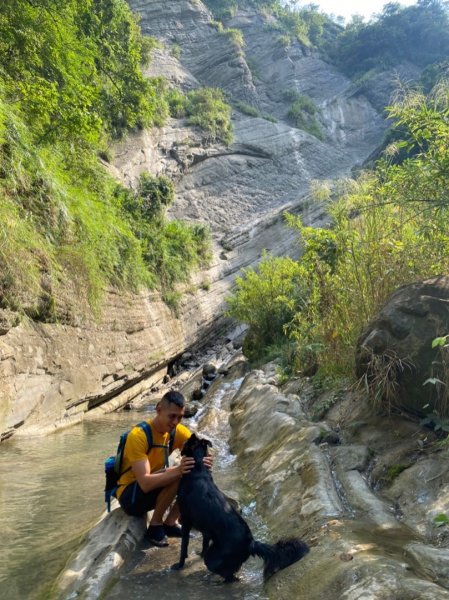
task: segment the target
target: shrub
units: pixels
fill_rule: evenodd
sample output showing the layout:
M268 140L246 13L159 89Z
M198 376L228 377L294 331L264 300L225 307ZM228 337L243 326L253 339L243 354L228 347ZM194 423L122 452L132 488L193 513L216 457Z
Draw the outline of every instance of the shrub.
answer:
M245 350L250 357L255 358L269 346L280 344L285 341L285 327L290 324L297 311L301 309L306 295L306 288L303 281L303 269L298 263L287 257L273 257L265 254L256 270L252 269L244 269L243 276L236 278L236 291L231 297L227 298L228 308L228 314L249 326L249 330L245 344Z
M299 95L290 108L287 115L288 119L292 122L295 127L302 129L321 140L325 139L324 138L322 131L318 122L315 117L317 110L316 106L310 98L304 95Z
M258 117L262 116L261 115L260 111L256 108L244 102L240 101L234 101L234 105L236 109L237 109L241 112L249 116Z
M230 144L233 138L231 120L231 107L225 102L223 92L220 90L212 88L200 88L202 89L192 91L187 94L186 113L189 124L201 127L208 135L210 141L222 140L225 144Z

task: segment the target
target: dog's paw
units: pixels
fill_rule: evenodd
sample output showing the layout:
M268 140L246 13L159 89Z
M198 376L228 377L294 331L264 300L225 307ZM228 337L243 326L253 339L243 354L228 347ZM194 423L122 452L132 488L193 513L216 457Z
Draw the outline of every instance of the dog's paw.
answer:
M179 563L175 563L170 567L171 569L172 570L180 570L184 567L184 563L178 562Z

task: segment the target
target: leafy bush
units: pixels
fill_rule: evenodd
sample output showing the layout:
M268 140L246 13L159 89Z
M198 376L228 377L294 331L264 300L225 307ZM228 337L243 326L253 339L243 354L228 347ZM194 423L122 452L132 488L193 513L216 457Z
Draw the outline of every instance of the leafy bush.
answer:
M219 32L228 38L236 49L241 50L245 45L244 37L241 31L237 29L233 28L229 28Z
M192 125L196 125L200 127L209 134L208 136L211 141L221 140L226 144L230 144L233 138L231 120L231 107L225 102L223 93L220 89L206 88L201 89L192 91L187 94L186 114L188 118L188 123Z
M302 129L321 140L323 140L324 136L320 126L315 116L317 109L314 103L308 96L302 95L298 95L291 106L288 112L287 116L296 128Z
M258 117L262 116L261 115L260 111L256 108L244 102L238 101L234 101L234 105L236 109L237 109L241 112L249 116Z
M236 279L236 291L231 297L227 298L228 306L228 314L249 326L249 330L245 343L245 352L254 359L271 346L283 345L286 341L285 334L285 328L293 319L297 311L301 309L306 295L306 288L303 277L303 269L298 263L287 257L274 257L265 254L256 270L250 268L245 270L242 276Z
M231 144L233 137L231 119L231 108L225 101L223 92L221 90L212 88L201 88L196 90L192 90L185 95L177 90L170 90L167 95L167 99L171 116L178 118L187 117L188 124L198 126L207 133L210 141L215 141L220 140L227 144Z

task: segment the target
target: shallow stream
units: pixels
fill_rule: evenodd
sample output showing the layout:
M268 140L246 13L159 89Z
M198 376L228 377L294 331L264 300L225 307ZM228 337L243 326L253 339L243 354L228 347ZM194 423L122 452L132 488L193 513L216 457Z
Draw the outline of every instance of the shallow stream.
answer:
M45 437L13 438L0 446L0 530L2 534L2 559L0 563L0 598L5 600L46 599L53 597L51 590L55 580L71 556L80 546L84 534L100 517L104 509L103 487L104 483L103 462L105 457L114 452L120 433L152 413L149 407L144 411L128 411L113 413L95 421L88 421ZM224 586L218 578L211 577L195 552L201 546L199 537L192 539L190 556L182 573L171 573L168 567L178 559L179 541L175 539L168 549L155 549L144 543L130 556L119 579L106 595L109 599L127 597L148 598L149 585L157 587L158 598L184 598L186 582L195 598L220 598L263 599L260 561L253 559L246 563L235 586ZM240 500L245 517L259 539L265 539L264 527L257 519L255 505L245 495L244 477L239 472L227 444L229 435L228 406L242 380L219 385L210 395L206 406L194 419L186 420L186 425L210 438L215 446L214 477L220 487Z

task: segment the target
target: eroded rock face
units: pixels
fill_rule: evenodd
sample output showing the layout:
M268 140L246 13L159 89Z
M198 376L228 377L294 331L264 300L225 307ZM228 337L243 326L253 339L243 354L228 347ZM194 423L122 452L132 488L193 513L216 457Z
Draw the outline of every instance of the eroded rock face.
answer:
M449 409L446 389L448 362L447 351L441 346L432 349L432 343L435 338L446 335L449 330L449 277L437 278L401 287L395 292L376 318L365 329L358 340L356 355L356 372L358 377L366 377L373 387L380 385L377 391L382 392L382 382L394 387L394 396L387 399L417 413L431 413L433 408L443 415L448 414ZM385 382L385 377L391 378Z
M313 600L340 598L347 600L382 600L389 598L412 600L418 597L437 599L449 598L445 548L435 548L432 544L448 545L446 537L437 538L432 521L437 506L447 510L447 469L430 454L420 453L413 467L405 470L380 493L375 493L369 484L369 462L391 459L408 440L408 454L413 455L412 444L416 445L416 425L399 418L387 422L373 415L366 403L348 394L343 402L334 406L326 421L314 423L309 422L307 401L299 394L284 394L268 383L272 374L260 371L248 374L232 402L231 424L232 428L231 448L251 484L259 513L267 524L271 537L300 535L311 545L311 551L305 558L267 581L264 590L269 599L306 598ZM338 422L343 442L342 446L316 445L316 431L336 426ZM417 499L425 494L432 499L432 512L426 515L426 501ZM412 495L406 500L409 485Z
M233 111L234 143L229 147L207 143L205 134L186 128L183 120L172 120L166 128L151 135L140 134L127 143L126 153L119 145L114 164L123 180L133 186L141 172L148 170L156 174L165 173L175 178L177 195L170 214L179 218L207 221L215 231L232 232L237 224L243 229L269 211L280 211L293 205L305 209L311 179L328 179L348 175L355 164L361 164L381 142L386 123L362 94L355 94L352 83L318 55L295 41L286 49L279 44L279 34L271 18L250 10L241 10L224 25L241 30L245 40L244 49L237 49L225 34L218 32L211 22L212 16L200 1L174 0L167 12L166 3L134 0L129 5L140 14L143 31L161 40L165 47L156 51L147 73L166 77L184 91L198 86L219 87L225 91L230 101L242 101L277 122L260 117L248 117L237 108ZM291 125L287 115L293 100L286 98L286 92L305 94L315 102L323 140ZM181 48L176 59L173 55L173 47ZM270 247L277 254L275 238Z

